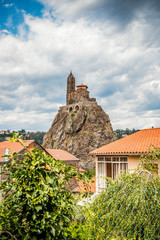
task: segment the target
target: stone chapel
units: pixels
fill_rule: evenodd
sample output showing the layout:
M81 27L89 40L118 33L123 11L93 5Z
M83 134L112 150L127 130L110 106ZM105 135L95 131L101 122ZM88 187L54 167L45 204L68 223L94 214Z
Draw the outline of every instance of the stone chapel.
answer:
M89 91L86 89L88 89L87 85L81 84L77 86L76 85L77 89L76 91L75 86L75 78L71 71L69 75L68 74L67 83L67 90L66 103L67 105L72 104L79 102L88 101L96 101L96 99L94 98L90 98L89 95Z

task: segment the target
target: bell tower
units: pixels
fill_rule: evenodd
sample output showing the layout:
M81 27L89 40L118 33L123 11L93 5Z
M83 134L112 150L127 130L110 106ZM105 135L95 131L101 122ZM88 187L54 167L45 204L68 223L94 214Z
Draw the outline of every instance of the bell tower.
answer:
M74 102L75 88L75 78L72 73L71 71L69 75L68 74L67 83L67 90L66 103L67 105L71 103L73 100Z

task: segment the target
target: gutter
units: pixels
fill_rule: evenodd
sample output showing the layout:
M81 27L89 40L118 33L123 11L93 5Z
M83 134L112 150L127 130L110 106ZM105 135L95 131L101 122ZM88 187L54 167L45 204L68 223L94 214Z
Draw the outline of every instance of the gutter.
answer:
M125 156L123 155L128 156L135 156L144 155L147 153L98 153L96 154L90 154L88 155L97 156L102 156L106 155L107 156Z

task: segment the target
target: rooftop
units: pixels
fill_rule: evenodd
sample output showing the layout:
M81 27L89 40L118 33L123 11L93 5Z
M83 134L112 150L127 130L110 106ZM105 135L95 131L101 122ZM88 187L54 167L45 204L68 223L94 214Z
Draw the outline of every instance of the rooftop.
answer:
M5 155L5 150L8 149L9 149L9 150L11 153L16 152L18 153L19 152L23 149L24 149L22 145L18 142L2 141L4 142L0 142L0 162L4 161L4 157L1 156ZM34 140L27 140L23 142L24 147L25 146L29 146L32 142L33 144Z
M56 160L65 160L63 161L70 160L80 160L68 152L64 150L58 149L46 149L49 154Z
M152 146L160 148L160 128L152 128L150 129L144 129L128 136L124 138L117 140L111 143L99 148L92 151L89 153L92 154L98 155L105 154L142 154L148 152L148 148L152 145Z
M90 190L88 191L93 193L96 192L96 177L95 176L90 180L88 185L86 185L81 181L78 182L78 186L72 191L74 192L87 192L87 189ZM94 182L91 181L92 179L93 181Z
M79 84L81 85L77 85L76 87L83 87L88 88L88 86L83 84Z

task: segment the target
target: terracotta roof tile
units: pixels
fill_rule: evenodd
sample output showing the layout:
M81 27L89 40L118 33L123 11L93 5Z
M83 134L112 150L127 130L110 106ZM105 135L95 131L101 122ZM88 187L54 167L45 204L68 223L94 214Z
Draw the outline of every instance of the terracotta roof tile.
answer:
M79 180L78 185L73 192L86 192L86 189L84 188L86 188L82 181L80 181ZM90 189L89 187L89 192L93 192L91 193L96 192L96 177L95 176L91 179L95 181L93 182L90 181L89 183Z
M152 145L160 148L160 128L153 128L149 129L144 129L128 136L124 138L118 140L99 148L90 152L90 154L116 154L127 153L129 154L134 153L132 154L139 153L145 153L147 152L149 147Z
M76 87L84 87L88 88L88 86L83 84L79 84L81 85L77 85Z
M56 160L65 160L63 161L72 160L80 160L68 152L60 149L46 149L49 154Z
M78 168L79 172L84 172L86 170L82 169L79 168L79 170Z
M0 162L3 162L4 161L4 157L2 157L5 153L5 149L9 149L9 152L10 150L13 154L13 152L17 152L17 153L23 149L23 147L20 143L16 142L5 141L1 142L0 143ZM29 146L33 141L34 143L34 140L27 140L22 143L26 146Z

